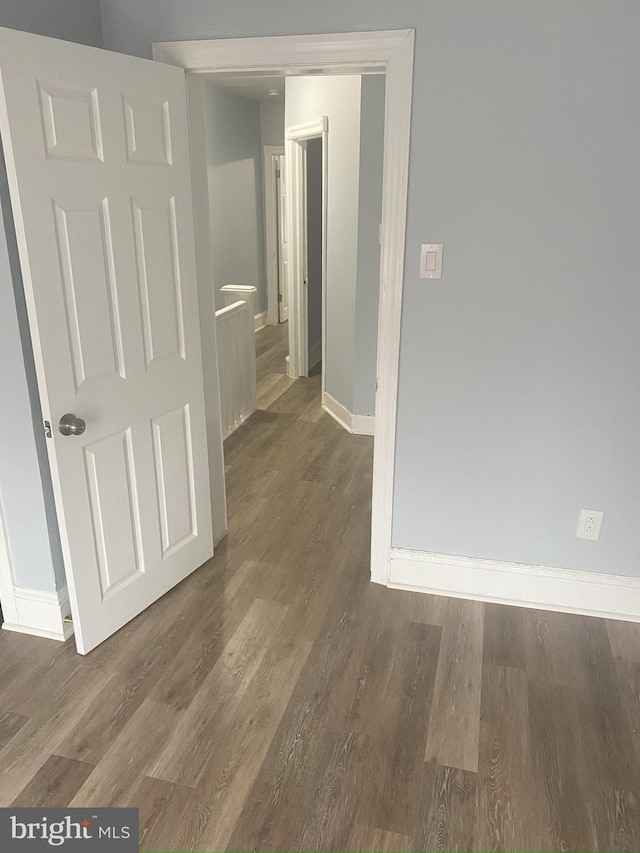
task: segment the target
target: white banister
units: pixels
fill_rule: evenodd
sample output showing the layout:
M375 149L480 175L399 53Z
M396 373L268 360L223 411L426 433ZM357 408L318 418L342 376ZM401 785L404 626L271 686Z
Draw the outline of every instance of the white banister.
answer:
M256 409L256 364L254 319L250 312L250 305L245 301L238 301L215 312L216 325L223 439L227 437L245 421Z
M251 317L254 318L257 312L257 288L251 285L235 284L227 284L220 288L225 307L228 306L240 300L246 301L249 306Z

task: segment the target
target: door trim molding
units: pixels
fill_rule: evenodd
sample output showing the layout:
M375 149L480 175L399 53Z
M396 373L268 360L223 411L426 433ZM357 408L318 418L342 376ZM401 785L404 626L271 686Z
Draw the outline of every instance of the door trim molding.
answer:
M263 180L264 202L265 244L265 261L267 280L267 301L266 324L271 325L277 325L279 321L278 310L278 280L279 276L278 261L278 226L276 214L276 195L277 189L275 157L285 154L284 146L265 146L263 148Z
M294 68L303 74L312 69L324 69L357 74L382 67L393 61L408 39L413 43L414 29L400 29L341 33L207 39L153 42L153 60L175 65L194 73L229 72L277 72L286 68Z
M288 181L285 208L285 226L287 235L289 279L289 375L293 377L308 376L309 370L308 337L308 289L304 282L307 275L307 241L306 142L317 137L322 140L323 173L322 178L322 376L322 389L325 389L326 339L326 301L327 165L328 117L324 115L313 121L285 128L285 159Z
M640 622L640 578L575 570L448 555L393 547L389 552L389 587L414 591L523 607Z
M381 242L381 269L378 334L376 414L376 435L374 445L372 508L371 579L380 583L387 583L391 542L400 331L404 265L409 156L409 140L413 75L414 29L388 31L166 42L153 44L153 59L177 65L193 73L237 72L276 73L291 70L303 73L310 68L319 68L337 73L358 73L372 69L384 70L386 74L385 137Z

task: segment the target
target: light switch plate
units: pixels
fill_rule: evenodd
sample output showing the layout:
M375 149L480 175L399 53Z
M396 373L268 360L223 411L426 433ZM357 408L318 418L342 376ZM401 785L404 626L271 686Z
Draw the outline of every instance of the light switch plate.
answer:
M420 271L419 275L421 279L440 279L442 272L443 243L426 243L421 245L420 266Z

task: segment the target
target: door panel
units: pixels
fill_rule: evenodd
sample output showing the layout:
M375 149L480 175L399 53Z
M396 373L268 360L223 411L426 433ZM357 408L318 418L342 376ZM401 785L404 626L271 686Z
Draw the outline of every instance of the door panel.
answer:
M12 198L44 418L52 422L53 434L48 445L77 643L81 653L90 650L199 566L213 554L197 287L195 265L184 72L179 68L0 28L0 121ZM71 412L87 422L83 435L62 436L57 427L61 415Z
M184 331L180 274L177 265L178 239L174 197L157 203L132 200L138 279L142 313L147 368L156 359L176 356L184 358Z
M41 117L47 157L74 160L103 161L102 137L101 133L96 89L91 90L45 83L39 78L37 82L40 96Z
M137 503L135 472L135 467L132 463L131 438L129 430L104 439L84 449L92 513L96 534L96 544L102 599L121 584L143 571L140 542L141 533L135 511ZM111 534L117 530L117 537Z
M164 556L175 550L196 534L192 497L194 474L191 447L191 429L188 408L186 406L152 419L153 427L154 449L158 490L158 505L160 515Z
M172 165L171 150L171 126L169 101L165 100L131 99L124 99L125 121L125 128L127 144L127 155L129 163L134 163L150 165L156 164L163 165Z
M87 381L116 374L123 378L121 358L123 347L120 331L116 287L109 262L109 257L113 250L107 200L103 199L101 203L80 207L71 205L64 208L57 202L53 201L57 246L63 284L67 321L67 332L71 345L76 391Z

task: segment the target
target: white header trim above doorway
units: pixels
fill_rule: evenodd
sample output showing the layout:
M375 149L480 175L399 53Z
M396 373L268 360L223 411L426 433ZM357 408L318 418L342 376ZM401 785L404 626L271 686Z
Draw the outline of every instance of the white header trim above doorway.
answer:
M302 124L286 128L285 135L285 140L304 140L321 136L328 131L328 117L325 115L316 120Z
M413 60L414 29L401 30L265 37L208 39L184 41L158 42L153 44L153 59L178 66L192 73L230 72L240 74L244 72L269 75L275 71L278 75L294 70L298 74L318 69L357 74L373 68L389 67L398 57L398 52L410 47Z

